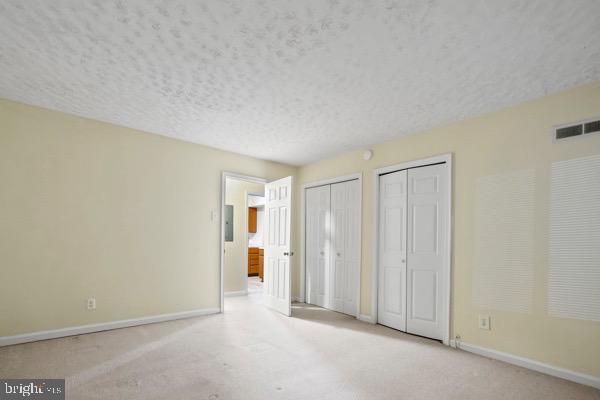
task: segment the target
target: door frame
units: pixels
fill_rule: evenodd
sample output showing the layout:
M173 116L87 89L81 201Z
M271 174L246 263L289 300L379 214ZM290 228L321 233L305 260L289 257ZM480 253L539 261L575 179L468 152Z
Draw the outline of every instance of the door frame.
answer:
M372 299L371 309L372 311L372 323L378 323L378 302L379 260L379 205L380 175L407 169L414 168L443 163L447 163L446 174L448 185L445 205L448 217L448 222L446 236L446 256L444 262L444 277L446 281L446 295L443 299L443 308L446 312L445 318L443 318L444 329L443 343L448 346L450 342L451 290L452 266L452 244L453 210L452 200L453 194L453 153L448 153L388 166L379 168L373 170L373 219L374 223L373 230L373 241L372 246L373 252Z
M358 180L360 194L358 208L360 212L359 224L358 228L359 232L359 240L360 245L358 250L359 262L357 281L357 286L356 301L357 305L355 318L359 318L360 314L361 273L362 269L362 211L363 183L362 172L358 172L352 174L325 179L302 184L301 189L301 233L300 238L301 242L300 247L301 251L300 258L300 296L297 300L300 302L306 302L306 221L306 190L310 188L344 182L354 180Z
M243 181L251 183L266 184L267 180L264 178L240 174L226 171L222 171L221 182L220 214L220 253L219 257L220 267L220 313L224 312L224 252L225 242L225 222L224 218L226 197L226 179L229 178ZM246 223L246 244L245 248L246 260L247 258L247 248L248 250L247 241L248 236L247 227L247 208L245 215ZM246 209L247 207L247 193L245 199ZM246 277L246 291L247 289L247 275Z

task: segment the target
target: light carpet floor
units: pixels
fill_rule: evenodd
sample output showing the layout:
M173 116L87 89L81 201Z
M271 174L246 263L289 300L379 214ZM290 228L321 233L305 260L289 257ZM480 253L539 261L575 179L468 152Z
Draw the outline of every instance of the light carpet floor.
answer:
M261 304L261 296L257 294L246 297L226 298L226 314L221 314L0 348L0 378L38 377L67 379L67 399L310 399L545 399L600 399L600 391L595 389L443 346L437 342L405 334L382 326L365 323L341 314L301 304L294 307L292 319L265 309Z

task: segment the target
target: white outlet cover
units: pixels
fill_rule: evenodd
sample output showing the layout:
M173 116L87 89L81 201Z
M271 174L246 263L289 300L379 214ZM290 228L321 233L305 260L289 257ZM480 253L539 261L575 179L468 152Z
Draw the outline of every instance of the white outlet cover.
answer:
M480 329L486 330L490 330L490 316L488 315L479 315L478 320L478 324Z
M90 310L95 310L96 308L96 299L94 298L91 298L87 299L87 309Z

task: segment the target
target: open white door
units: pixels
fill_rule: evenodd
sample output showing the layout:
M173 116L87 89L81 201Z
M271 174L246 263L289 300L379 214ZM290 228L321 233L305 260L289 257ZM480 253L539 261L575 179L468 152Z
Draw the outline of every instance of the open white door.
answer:
M408 177L407 254L407 307L406 328L407 332L440 340L444 340L446 313L445 300L447 296L446 289L447 252L448 196L448 183L446 177L447 164L438 164L408 170Z
M264 282L265 288L264 293L266 305L283 314L291 317L291 267L290 258L292 254L291 249L291 237L292 189L293 179L291 176L265 184L265 200L266 236Z
M379 269L378 314L377 318L379 323L406 332L406 242L407 226L406 222L407 208L407 170L380 175L379 216Z

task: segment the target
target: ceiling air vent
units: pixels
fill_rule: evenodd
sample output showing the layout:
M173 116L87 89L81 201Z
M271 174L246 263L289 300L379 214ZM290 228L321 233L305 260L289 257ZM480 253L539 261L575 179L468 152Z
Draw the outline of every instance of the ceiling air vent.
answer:
M554 140L560 140L584 135L590 133L600 133L600 119L589 119L591 120L581 121L581 122L572 124L557 126L554 129L553 135Z

